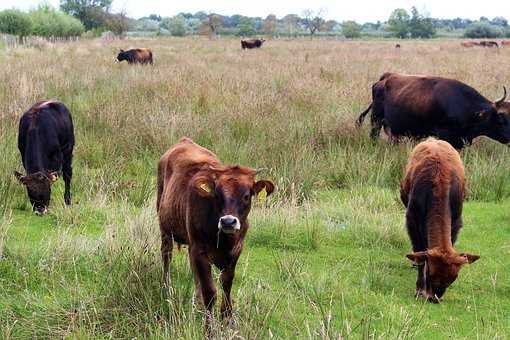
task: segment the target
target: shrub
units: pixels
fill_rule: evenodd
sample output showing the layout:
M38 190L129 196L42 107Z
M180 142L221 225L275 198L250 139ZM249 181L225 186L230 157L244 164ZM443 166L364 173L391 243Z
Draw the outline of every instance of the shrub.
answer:
M32 28L32 22L29 16L25 13L18 10L11 9L0 12L0 32L17 36L22 37L27 36L31 34Z
M501 37L503 34L502 30L498 27L490 24L486 22L475 22L466 28L464 36L468 38L494 38Z

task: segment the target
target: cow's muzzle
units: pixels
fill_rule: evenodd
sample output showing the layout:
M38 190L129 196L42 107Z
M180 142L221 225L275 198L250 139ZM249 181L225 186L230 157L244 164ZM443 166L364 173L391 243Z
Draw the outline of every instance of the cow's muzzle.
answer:
M237 217L230 215L225 215L219 219L218 226L219 229L223 232L229 234L235 233L241 229L240 221Z
M41 207L34 207L34 209L33 210L36 215L41 216L45 215L46 214L48 210L47 207L43 206Z

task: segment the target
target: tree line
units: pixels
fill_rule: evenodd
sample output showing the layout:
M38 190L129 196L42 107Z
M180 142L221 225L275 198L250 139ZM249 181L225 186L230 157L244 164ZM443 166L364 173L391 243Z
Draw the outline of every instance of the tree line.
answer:
M366 36L395 37L403 39L410 38L431 38L440 34L478 38L510 37L510 26L504 17L487 18L483 17L476 21L462 18L448 19L431 18L427 13L421 12L414 6L409 12L402 8L395 9L386 21L360 24L354 21L338 21L325 19L325 11L308 9L300 14L290 14L278 19L273 13L265 17L250 17L236 14L229 16L201 11L196 13L183 13L170 17L164 17L154 14L136 20L128 17L123 13L111 13L112 0L61 0L59 10L46 5L41 5L36 9L24 12L15 9L0 11L0 32L19 36L36 35L46 37L63 37L78 36L86 32L93 36L97 36L106 31L110 31L119 36L123 36L129 31L143 32L148 34L180 36L193 35L207 35L212 38L218 35L233 35L245 37L258 35L279 36L299 36L334 35L351 39Z

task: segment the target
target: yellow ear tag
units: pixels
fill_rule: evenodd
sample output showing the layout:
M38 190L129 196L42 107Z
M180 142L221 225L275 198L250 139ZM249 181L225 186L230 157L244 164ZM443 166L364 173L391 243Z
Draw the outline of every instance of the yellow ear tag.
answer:
M265 187L261 189L258 194L258 199L261 201L265 201L265 200L267 197L267 192Z
M200 188L204 191L208 193L212 192L211 191L210 187L205 183L202 183L200 186Z

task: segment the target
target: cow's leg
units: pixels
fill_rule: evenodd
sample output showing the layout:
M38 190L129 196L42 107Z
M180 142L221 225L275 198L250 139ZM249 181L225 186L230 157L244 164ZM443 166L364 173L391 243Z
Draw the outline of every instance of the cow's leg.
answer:
M63 177L65 184L64 200L66 205L71 205L71 191L72 169L72 152L70 152L64 155L62 167Z
M226 268L221 272L220 277L221 282L223 291L223 295L221 307L221 312L222 318L230 318L232 315L231 289L235 273L235 264Z
M372 120L372 125L371 129L370 134L371 139L376 140L379 138L380 134L380 130L381 130L383 126L382 121L374 120L373 122Z
M211 271L211 265L205 253L193 246L190 246L189 253L190 260L194 273L195 283L197 280L201 290L202 301L206 310L205 317L205 332L208 338L211 332L212 312L216 297L216 290L214 286Z
M165 287L169 289L170 285L169 266L172 258L173 243L173 239L172 235L168 235L163 233L162 234L161 253L163 265L163 279Z
M425 264L421 264L416 266L418 271L417 274L416 286L416 290L415 297L423 296L425 297L427 296L426 291L426 287L425 268Z
M422 219L420 206L420 202L415 199L411 199L408 203L406 214L406 227L412 243L413 252L425 251L427 248L426 239L423 234L424 230L421 223L425 223L425 219ZM426 291L426 285L424 271L425 264L412 263L417 269L416 291L415 295L416 297Z

